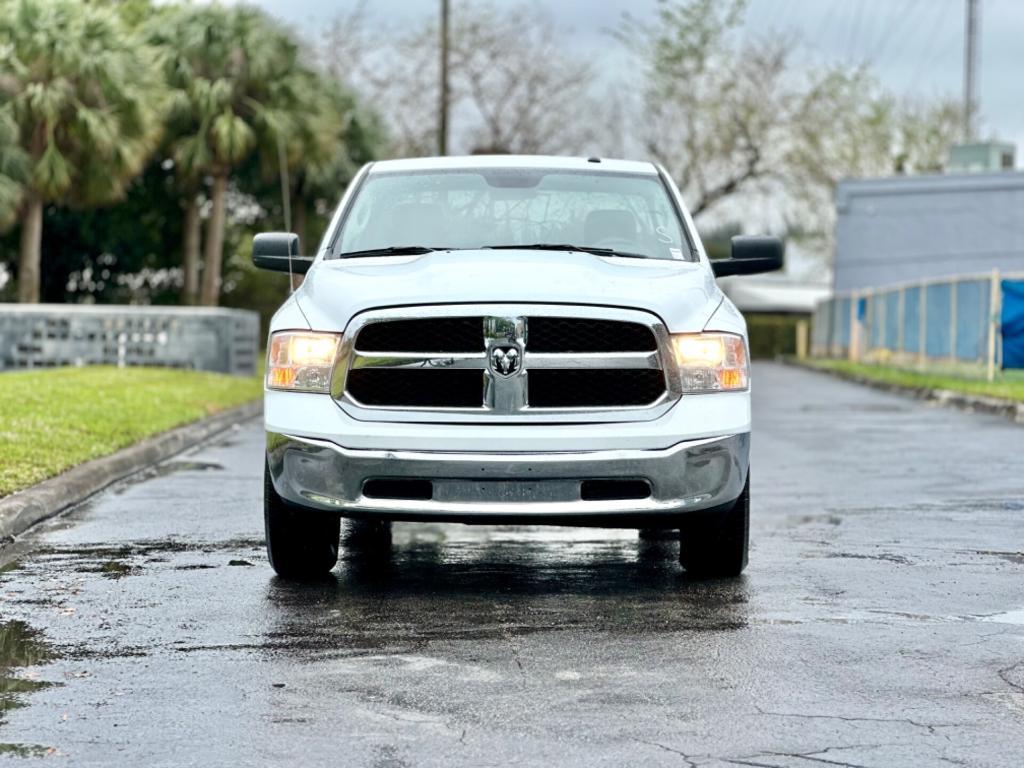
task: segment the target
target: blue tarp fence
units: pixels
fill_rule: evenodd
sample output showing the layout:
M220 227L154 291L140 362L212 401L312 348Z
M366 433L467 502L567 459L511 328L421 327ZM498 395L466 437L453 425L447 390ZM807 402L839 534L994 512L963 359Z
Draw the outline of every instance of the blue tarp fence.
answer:
M819 356L848 357L852 343L859 344L858 354L873 356L987 364L989 355L989 338L993 315L991 300L995 277L968 277L881 289L834 297L819 305L813 318L812 354ZM998 281L1000 314L995 327L995 365L1006 368L1024 368L1024 279Z
M1024 369L1024 281L1003 280L1002 285L1002 307L1000 324L1002 329L1002 354L1003 368Z

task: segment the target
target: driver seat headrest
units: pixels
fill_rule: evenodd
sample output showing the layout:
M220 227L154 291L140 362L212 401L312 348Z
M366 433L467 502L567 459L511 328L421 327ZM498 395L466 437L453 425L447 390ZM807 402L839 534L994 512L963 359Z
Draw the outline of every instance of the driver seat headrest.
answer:
M584 241L588 244L593 244L608 239L635 240L638 228L636 217L631 211L619 209L596 209L587 214L584 224Z

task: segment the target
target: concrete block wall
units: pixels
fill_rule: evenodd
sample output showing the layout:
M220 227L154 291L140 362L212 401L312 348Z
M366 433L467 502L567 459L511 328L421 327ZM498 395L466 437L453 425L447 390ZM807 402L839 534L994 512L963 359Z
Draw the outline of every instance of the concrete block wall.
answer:
M257 313L243 310L218 308L104 305L34 305L0 304L0 370L82 365L151 366L173 367L245 375L255 374L260 352L259 319Z

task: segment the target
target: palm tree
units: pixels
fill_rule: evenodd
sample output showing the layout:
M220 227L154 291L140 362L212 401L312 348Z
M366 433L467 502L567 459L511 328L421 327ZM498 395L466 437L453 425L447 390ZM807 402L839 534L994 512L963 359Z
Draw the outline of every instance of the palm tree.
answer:
M163 8L142 28L146 41L160 52L160 64L166 81L172 88L166 121L164 154L174 161L183 219L182 224L182 260L183 282L181 297L184 304L195 305L199 300L201 233L201 210L200 197L204 174L208 172L211 159L204 142L195 138L205 130L198 108L202 106L195 94L197 76L186 47L199 32L191 27L208 23L209 19L199 18L182 6L169 5Z
M115 199L140 169L157 139L162 101L162 84L151 52L142 46L112 11L70 0L0 0L0 106L15 126L15 143L25 155L25 174L21 185L18 296L21 302L38 302L40 291L41 244L44 204L51 202L88 205Z
M246 6L192 5L171 7L147 26L147 41L161 48L164 74L172 91L170 117L173 136L171 152L187 191L200 178L209 177L211 206L203 252L203 268L200 302L205 305L217 305L220 293L227 197L233 174L257 151L269 162L276 162L278 140L289 135L304 103L300 93L306 72L298 64L298 46L288 33L259 10ZM196 243L197 208L195 191L186 192L185 237ZM186 276L194 263L194 252L185 247Z
M23 191L23 183L27 176L27 156L17 142L18 131L9 108L0 109L0 232L3 232L15 222Z

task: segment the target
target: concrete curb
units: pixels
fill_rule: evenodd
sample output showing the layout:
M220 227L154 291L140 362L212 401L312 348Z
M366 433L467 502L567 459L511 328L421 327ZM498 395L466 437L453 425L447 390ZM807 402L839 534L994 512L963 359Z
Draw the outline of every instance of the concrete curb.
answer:
M1024 424L1024 403L1013 400L965 393L951 390L922 387L907 387L879 381L854 374L817 367L813 365L790 359L782 361L788 365L849 381L883 391L912 397L948 407L954 407L964 411L987 413L1002 416L1018 423Z
M206 440L238 423L258 416L262 409L262 400L257 400L151 437L108 456L87 462L29 488L0 499L0 547L38 523L59 514L112 484L154 464L167 459Z

